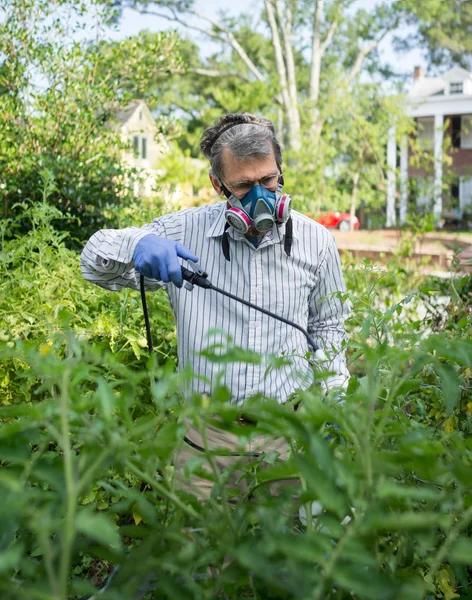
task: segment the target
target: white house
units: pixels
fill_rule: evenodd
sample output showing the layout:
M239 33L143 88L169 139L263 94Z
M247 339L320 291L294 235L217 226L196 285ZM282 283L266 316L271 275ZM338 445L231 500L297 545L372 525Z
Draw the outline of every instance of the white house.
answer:
M163 160L170 151L170 147L163 136L158 136L155 120L144 100L135 100L126 107L115 112L114 116L123 139L130 147L130 151L123 154L123 159L128 165L137 169L141 174L140 180L135 183L134 194L139 197L149 197L157 193L164 202L170 209L192 206L195 201L194 187L191 182L191 175L208 168L206 162L195 158L186 157L182 170L172 176L173 183L170 183L163 165ZM206 199L205 190L200 190L198 200ZM183 181L175 181L177 175Z
M430 202L432 210L439 222L449 206L456 205L460 211L472 211L472 73L460 68L454 68L438 77L425 77L423 68L415 67L413 84L407 96L407 113L416 119L418 140L423 149L431 151L434 155L434 175L427 175L409 165L411 151L406 137L400 140L400 194L399 217L400 224L405 223L408 201L408 179L416 179L421 190L417 202L420 206ZM396 225L395 199L396 193L397 142L395 127L390 127L387 156L389 170L387 200L387 226ZM444 136L449 136L450 142L448 151L451 159L451 169L457 180L445 193L443 182L443 166Z
M137 99L124 108L117 111L114 115L120 127L123 139L131 145L133 150L123 155L123 160L129 165L138 169L142 174L142 182L136 184L135 194L141 196L150 196L156 181L158 163L168 150L164 140L156 141L157 128L153 117L145 102Z

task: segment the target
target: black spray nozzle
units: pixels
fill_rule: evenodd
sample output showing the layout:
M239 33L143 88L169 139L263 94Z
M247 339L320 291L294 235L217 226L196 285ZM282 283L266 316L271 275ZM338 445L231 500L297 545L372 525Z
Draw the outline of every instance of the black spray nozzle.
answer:
M182 278L187 281L192 285L196 285L200 287L208 289L212 287L211 282L207 279L208 275L204 272L200 273L196 273L184 267L181 267L182 273Z

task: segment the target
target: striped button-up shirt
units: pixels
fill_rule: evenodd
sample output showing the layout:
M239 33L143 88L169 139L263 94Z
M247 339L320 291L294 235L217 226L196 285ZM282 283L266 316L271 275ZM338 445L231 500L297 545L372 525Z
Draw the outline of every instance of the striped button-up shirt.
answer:
M81 266L85 279L113 291L126 287L139 289L139 274L134 268L132 257L136 246L141 238L151 233L179 242L199 257L199 263L214 285L290 320L307 329L319 347L324 349L329 359L325 366L332 374L322 383L326 388L345 385L349 377L344 356L345 333L344 321L349 309L334 293L346 291L334 237L323 226L292 210L293 240L290 257L284 250L285 225L274 226L255 249L246 237L232 228L228 229L231 261L227 261L223 255L221 240L224 232L226 201L165 215L140 228L131 227L119 230L100 230L89 239L81 255ZM305 356L309 348L304 334L294 328L213 291L195 287L193 291L145 278L146 289L166 288L176 321L179 368L190 363L196 376L190 385L192 392L211 393L216 382L227 387L234 402L239 404L249 397L258 393L284 401L295 389L308 387L313 381L313 366ZM211 346L217 354L232 346L254 351L264 358L259 362L234 361L222 364L201 354ZM275 361L274 357L286 357L285 361Z

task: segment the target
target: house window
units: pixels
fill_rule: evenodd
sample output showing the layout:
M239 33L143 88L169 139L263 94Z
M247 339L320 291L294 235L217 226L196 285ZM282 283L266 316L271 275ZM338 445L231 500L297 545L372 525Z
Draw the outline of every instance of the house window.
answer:
M472 210L472 177L468 177L462 176L459 181L459 202L461 210Z
M472 148L472 115L462 117L461 122L462 120L461 127L461 138L460 143L461 141L460 148Z
M140 110L139 115L139 120L142 120L142 110Z
M416 181L417 187L417 198L416 202L418 207L421 211L426 212L430 210L433 202L433 189L434 183L432 177L418 177Z
M133 145L134 155L141 159L147 159L147 136L133 136Z
M457 117L452 117L451 122L451 140L453 148L461 148L461 116Z
M434 117L426 117L422 118L417 118L417 136L419 145L423 149L429 149L433 147L434 141Z
M450 188L451 198L455 200L458 200L459 198L459 181L457 180L451 184Z
M456 94L463 94L463 82L451 82L450 85L449 92L451 95Z

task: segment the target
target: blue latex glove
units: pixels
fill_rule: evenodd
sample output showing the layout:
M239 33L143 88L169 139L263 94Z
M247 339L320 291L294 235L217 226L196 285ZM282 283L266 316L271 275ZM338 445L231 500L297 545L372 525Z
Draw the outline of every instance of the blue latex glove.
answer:
M197 262L199 259L189 250L179 243L169 239L152 234L148 234L141 239L136 246L132 258L136 271L147 277L166 283L173 282L178 288L182 287L183 282L181 271L181 266L177 259L179 257Z

